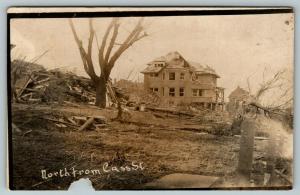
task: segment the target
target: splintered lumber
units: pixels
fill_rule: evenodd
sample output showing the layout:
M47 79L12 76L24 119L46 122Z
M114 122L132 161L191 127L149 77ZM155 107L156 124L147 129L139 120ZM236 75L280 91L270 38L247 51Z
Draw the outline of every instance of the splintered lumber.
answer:
M77 125L77 123L71 118L73 117L67 117L68 121L70 121L72 124Z
M33 75L29 75L29 76L25 83L19 92L18 91L17 98L18 98L22 95L23 91L27 88L28 84L32 81L32 77L31 76Z
M291 185L292 185L292 183L288 177L280 172L279 170L275 169L275 173L277 174L287 182Z
M49 76L48 78L40 80L35 82L35 84L38 84L49 81L50 80Z
M84 130L91 125L94 121L94 117L92 117L88 119L79 129L79 131L83 131Z
M47 120L54 122L60 123L64 124L68 126L78 127L78 125L74 125L74 124L62 121L54 119L53 119L46 117L39 117L39 118Z
M32 92L39 92L41 90L37 89L33 89L28 88L24 89L24 90Z
M20 98L24 98L29 96L32 97L33 93L28 93L26 94L21 96Z

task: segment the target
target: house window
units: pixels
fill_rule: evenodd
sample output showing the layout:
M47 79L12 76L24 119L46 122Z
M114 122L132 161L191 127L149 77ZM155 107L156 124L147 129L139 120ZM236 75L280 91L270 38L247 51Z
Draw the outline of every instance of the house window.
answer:
M165 77L165 73L163 73L162 78L164 81Z
M184 88L180 88L179 91L179 96L184 96Z
M199 89L198 90L198 96L203 96L203 90Z
M180 79L183 80L184 80L185 74L184 73L180 73Z
M199 90L195 89L192 89L192 92L193 96L197 96L197 91Z
M169 96L170 96L174 97L175 95L175 88L169 88Z
M154 76L157 77L158 77L158 73L155 73Z
M162 88L162 96L164 96L164 88Z
M200 96L199 97L203 96L203 90L201 89L192 89L192 93L194 97Z
M169 75L169 80L175 80L175 72L170 72Z
M156 92L157 93L158 92L158 88L149 88L150 92Z

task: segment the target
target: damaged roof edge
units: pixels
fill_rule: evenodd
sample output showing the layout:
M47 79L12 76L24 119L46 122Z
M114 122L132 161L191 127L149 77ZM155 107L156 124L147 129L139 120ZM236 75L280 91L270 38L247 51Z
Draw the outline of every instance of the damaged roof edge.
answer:
M196 73L197 74L207 74L214 75L218 78L220 78L220 77L215 71L213 68L207 65L201 65L200 63L196 62L189 61L184 58L179 52L175 51L176 52L170 52L165 56L163 56L159 57L148 63L147 64L148 67L144 69L144 70L140 72L144 74L153 73L158 73L164 68L170 65L167 60L172 54L176 56L176 55L179 56L180 59L184 61L184 64L187 64L191 71ZM155 66L156 61L157 62L164 62L166 65L162 67L158 66Z

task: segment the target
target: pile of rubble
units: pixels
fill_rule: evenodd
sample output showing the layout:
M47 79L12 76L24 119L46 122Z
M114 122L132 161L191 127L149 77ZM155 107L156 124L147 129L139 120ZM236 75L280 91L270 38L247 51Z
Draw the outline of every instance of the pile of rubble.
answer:
M92 104L95 102L95 92L93 84L88 78L81 77L69 72L63 72L57 69L49 70L45 70L41 65L29 63L25 63L20 61L14 61L12 64L12 69L22 69L22 72L18 72L17 78L12 78L12 91L14 99L19 102L25 102L29 103L38 102L58 102L62 103L63 101L80 102L84 102Z
M37 64L29 63L17 60L12 63L12 94L13 100L18 102L29 103L42 103L40 102L49 103L55 102L62 103L66 102L81 103L85 103L89 104L94 105L96 98L95 87L92 81L88 78L78 76L71 72L64 72L58 69L47 70L42 66ZM108 88L107 93L109 101L116 103L116 97L125 97L122 93L122 91L114 87L112 87L111 83L108 83Z
M120 91L122 95L126 97L126 105L129 106L138 106L142 104L152 107L157 107L160 103L160 99L158 95L154 92L149 91L145 91L143 83L131 81L123 79L114 82L113 87L114 87L116 92Z

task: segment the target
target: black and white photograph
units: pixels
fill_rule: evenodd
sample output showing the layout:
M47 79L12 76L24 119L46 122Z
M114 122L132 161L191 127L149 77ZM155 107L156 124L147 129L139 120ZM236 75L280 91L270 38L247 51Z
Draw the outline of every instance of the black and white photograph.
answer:
M8 24L8 90L9 100L8 137L9 189L14 190L67 190L73 188L80 182L86 183L96 190L184 190L188 189L239 190L288 190L293 188L293 132L294 110L294 13L292 7L120 7L12 7L7 10Z

